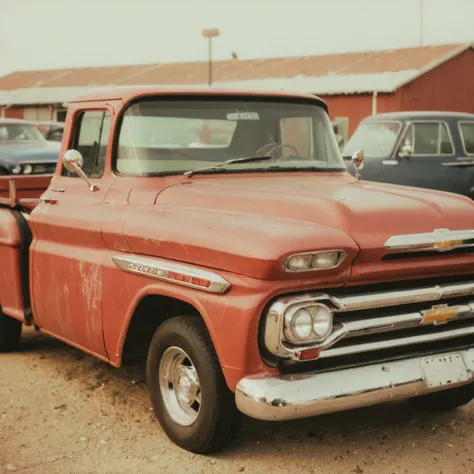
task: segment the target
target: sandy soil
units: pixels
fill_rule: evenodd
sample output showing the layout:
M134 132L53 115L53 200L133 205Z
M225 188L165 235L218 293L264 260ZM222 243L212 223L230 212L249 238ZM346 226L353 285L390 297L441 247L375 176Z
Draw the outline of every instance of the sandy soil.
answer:
M28 330L25 334L21 352L0 355L0 472L97 474L122 473L318 473L325 474L342 473L387 474L416 473L455 474L474 473L474 403L452 413L432 415L415 411L405 402L285 423L264 423L246 419L241 434L230 450L215 456L198 456L185 452L168 441L151 413L143 373L140 367L128 367L117 370L44 335Z

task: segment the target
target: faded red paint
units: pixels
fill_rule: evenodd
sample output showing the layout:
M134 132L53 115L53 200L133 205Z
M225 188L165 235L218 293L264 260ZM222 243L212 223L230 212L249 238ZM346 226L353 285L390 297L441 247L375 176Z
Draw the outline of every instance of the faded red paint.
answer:
M208 328L228 385L233 390L241 378L252 373L273 371L265 365L260 356L257 337L261 313L272 298L294 292L361 284L472 272L472 257L466 253L439 259L381 260L386 239L395 234L424 232L447 227L453 230L471 228L474 215L474 203L463 197L427 190L407 189L375 183L358 182L346 172L328 173L276 173L195 176L191 179L179 176L149 178L116 176L111 169L113 133L109 136L104 176L94 181L100 189L91 194L81 179L62 177L59 167L43 197L50 201L40 203L30 215L29 222L34 238L30 250L30 282L34 321L46 332L116 366L121 364L123 346L131 319L138 304L146 295L163 295L187 302L199 311ZM179 261L195 267L212 269L231 283L232 290L224 295L211 294L123 271L114 264L112 257L131 253ZM18 232L9 210L0 209L0 261L10 263L0 268L0 303L5 314L22 319L22 286L19 277L20 254ZM327 247L327 241L335 248L346 250L348 256L337 269L309 274L287 274L281 264L288 255ZM89 98L70 104L61 154L70 146L73 118L81 109L108 108L112 117L112 130L116 127L117 115L129 101L139 96L167 93L154 88L110 92L114 99ZM317 98L306 96L317 106L323 105ZM302 96L282 94L289 99ZM244 99L250 93L238 92Z
M10 118L23 119L24 117L24 109L21 107L9 107L5 109L4 109L3 113L5 118Z

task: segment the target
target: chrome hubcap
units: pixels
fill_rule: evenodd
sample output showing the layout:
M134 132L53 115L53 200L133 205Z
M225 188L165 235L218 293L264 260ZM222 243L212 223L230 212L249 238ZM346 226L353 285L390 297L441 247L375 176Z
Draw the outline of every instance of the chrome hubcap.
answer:
M183 426L189 426L195 422L200 412L201 406L201 389L197 372L189 356L180 348L174 346L168 348L164 353L161 359L159 370L159 384L164 404L169 415L175 422Z

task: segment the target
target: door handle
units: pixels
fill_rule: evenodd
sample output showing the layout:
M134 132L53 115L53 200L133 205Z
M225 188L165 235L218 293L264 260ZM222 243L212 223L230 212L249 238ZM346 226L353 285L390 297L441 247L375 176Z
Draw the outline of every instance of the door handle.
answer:
M40 201L47 204L55 204L57 203L57 199L53 198L49 196L42 196L41 198L40 196Z
M396 160L392 159L388 160L383 160L382 163L384 165L388 165L392 166L397 165L400 163Z

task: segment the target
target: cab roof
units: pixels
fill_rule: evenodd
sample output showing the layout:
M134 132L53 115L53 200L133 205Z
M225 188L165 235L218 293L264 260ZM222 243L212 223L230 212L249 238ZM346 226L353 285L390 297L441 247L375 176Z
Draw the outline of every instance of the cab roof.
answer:
M186 87L182 86L178 87L140 86L123 86L119 87L114 87L98 88L69 102L81 102L111 100L120 100L127 102L140 97L149 96L205 96L209 97L213 96L218 97L228 96L257 97L255 98L263 97L281 99L301 99L315 102L327 109L326 103L316 95L286 91L255 90L214 88L194 87Z
M401 112L391 112L372 115L365 118L364 121L401 120L422 120L445 119L459 119L474 120L474 114L459 112L435 111L403 111Z

